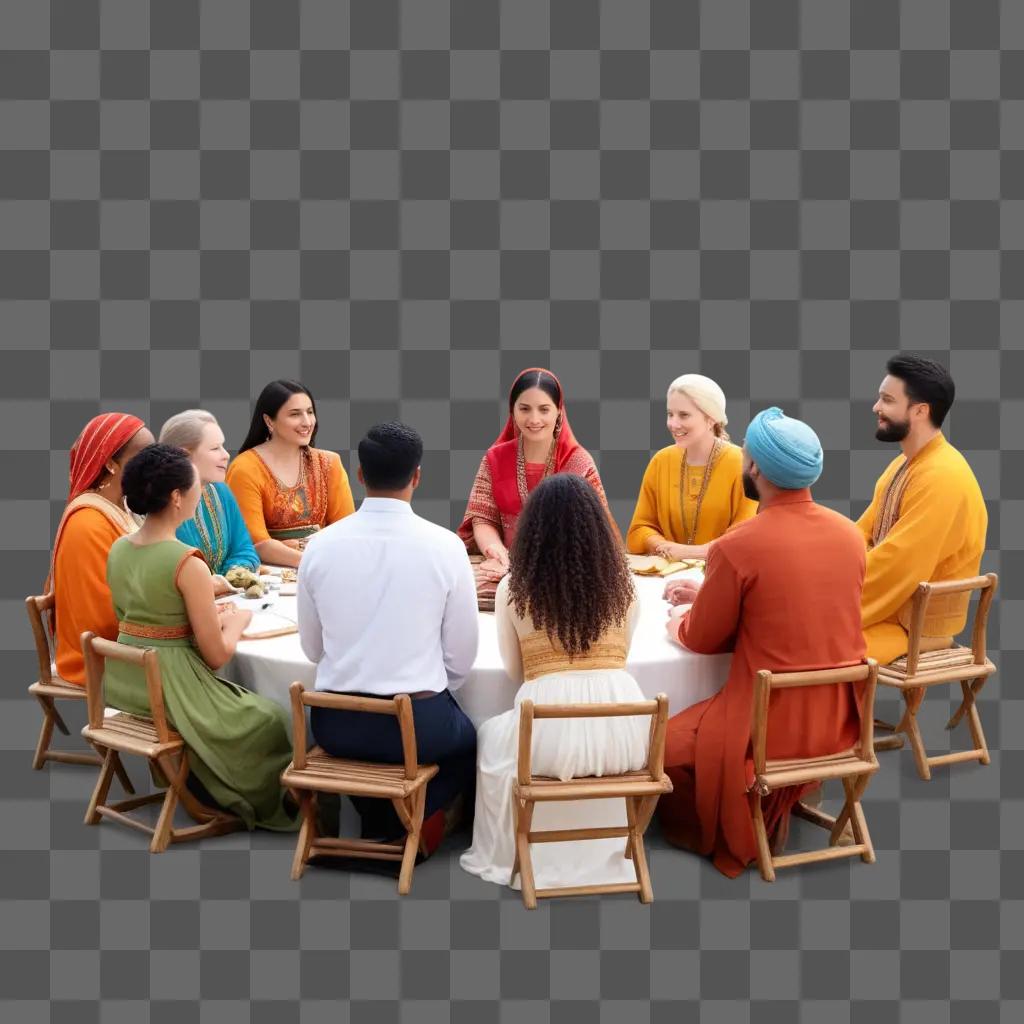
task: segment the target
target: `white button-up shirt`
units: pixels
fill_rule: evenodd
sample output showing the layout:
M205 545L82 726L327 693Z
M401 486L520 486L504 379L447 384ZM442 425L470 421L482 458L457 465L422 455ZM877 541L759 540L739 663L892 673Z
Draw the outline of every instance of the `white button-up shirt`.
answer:
M299 567L297 593L299 634L303 652L316 666L316 690L392 695L403 692L436 691L458 688L469 672L477 653L478 613L474 576L462 541L453 533L416 515L409 503L398 499L367 497L358 511L310 537Z

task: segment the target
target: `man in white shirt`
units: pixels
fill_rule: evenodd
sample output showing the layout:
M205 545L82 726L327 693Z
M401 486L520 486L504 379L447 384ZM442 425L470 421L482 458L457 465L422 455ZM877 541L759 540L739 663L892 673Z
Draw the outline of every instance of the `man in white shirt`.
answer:
M450 694L467 677L477 653L478 619L475 583L463 543L455 534L414 514L410 503L421 476L422 439L412 428L395 422L375 425L359 443L359 477L367 493L358 511L311 536L300 563L297 592L299 634L304 653L316 666L316 690L383 698L404 692L411 694L419 762L439 764L439 772L428 784L422 837L430 853L444 837L444 812L461 793L471 794L475 772L476 736L473 725ZM397 718L313 707L310 722L315 741L333 756L401 764L403 757ZM362 819L364 837L393 838L405 832L387 800L354 799Z

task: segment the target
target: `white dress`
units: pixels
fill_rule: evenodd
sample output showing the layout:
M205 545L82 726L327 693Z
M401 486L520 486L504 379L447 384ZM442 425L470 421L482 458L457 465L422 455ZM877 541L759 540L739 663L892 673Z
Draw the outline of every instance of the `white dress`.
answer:
M492 882L520 888L520 876L509 882L515 855L512 784L517 772L520 701L531 698L535 704L632 702L645 700L635 679L615 663L624 666L638 607L632 606L626 626L613 630L586 656L570 663L566 654L520 618L508 604L508 577L499 583L495 604L499 644L506 671L514 681L522 681L513 709L486 721L478 730L478 762L473 843L459 860L465 870ZM579 776L608 775L642 769L646 763L650 721L648 717L538 720L534 725L531 761L532 774L567 780ZM537 889L636 881L632 860L625 858L625 839L602 839L530 845ZM589 827L621 827L626 825L625 801L617 799L536 803L532 831ZM535 675L539 666L555 669Z

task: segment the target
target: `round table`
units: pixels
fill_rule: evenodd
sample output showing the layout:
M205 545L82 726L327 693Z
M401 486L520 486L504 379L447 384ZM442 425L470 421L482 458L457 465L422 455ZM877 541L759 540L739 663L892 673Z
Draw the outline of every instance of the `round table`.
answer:
M665 581L659 577L634 577L641 607L640 616L629 653L627 667L648 699L662 692L668 696L671 715L715 694L726 680L730 655L701 656L683 649L669 640L664 627L668 607L662 598ZM285 636L247 641L238 644L235 657L220 673L227 678L290 709L288 687L297 679L312 689L315 678L315 666L303 655L297 633ZM479 649L470 675L454 693L459 703L477 728L486 720L512 708L518 687L505 674L498 647L494 613L480 613ZM280 596L273 610L293 620L296 616L296 598ZM700 571L693 570L673 576L675 580L689 575L700 579Z

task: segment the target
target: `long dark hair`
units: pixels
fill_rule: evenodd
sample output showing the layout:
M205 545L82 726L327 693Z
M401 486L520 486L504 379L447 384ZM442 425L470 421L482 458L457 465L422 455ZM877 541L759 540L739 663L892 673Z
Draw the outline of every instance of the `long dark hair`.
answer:
M519 397L526 390L537 387L544 391L552 400L557 408L561 407L562 397L561 390L557 379L547 371L538 369L529 371L521 374L514 384L510 393L509 402L509 411L512 412Z
M266 385L257 399L249 429L244 441L238 451L242 453L268 440L270 434L264 421L264 415L274 419L280 409L293 395L301 393L308 397L317 421L310 435L309 446L314 447L319 424L314 398L308 388L294 380L282 379L273 381Z
M518 616L532 620L536 628L545 630L553 643L556 638L571 657L585 653L613 626L623 625L635 592L621 542L593 488L580 476L561 472L541 482L526 501L510 553L509 596Z

